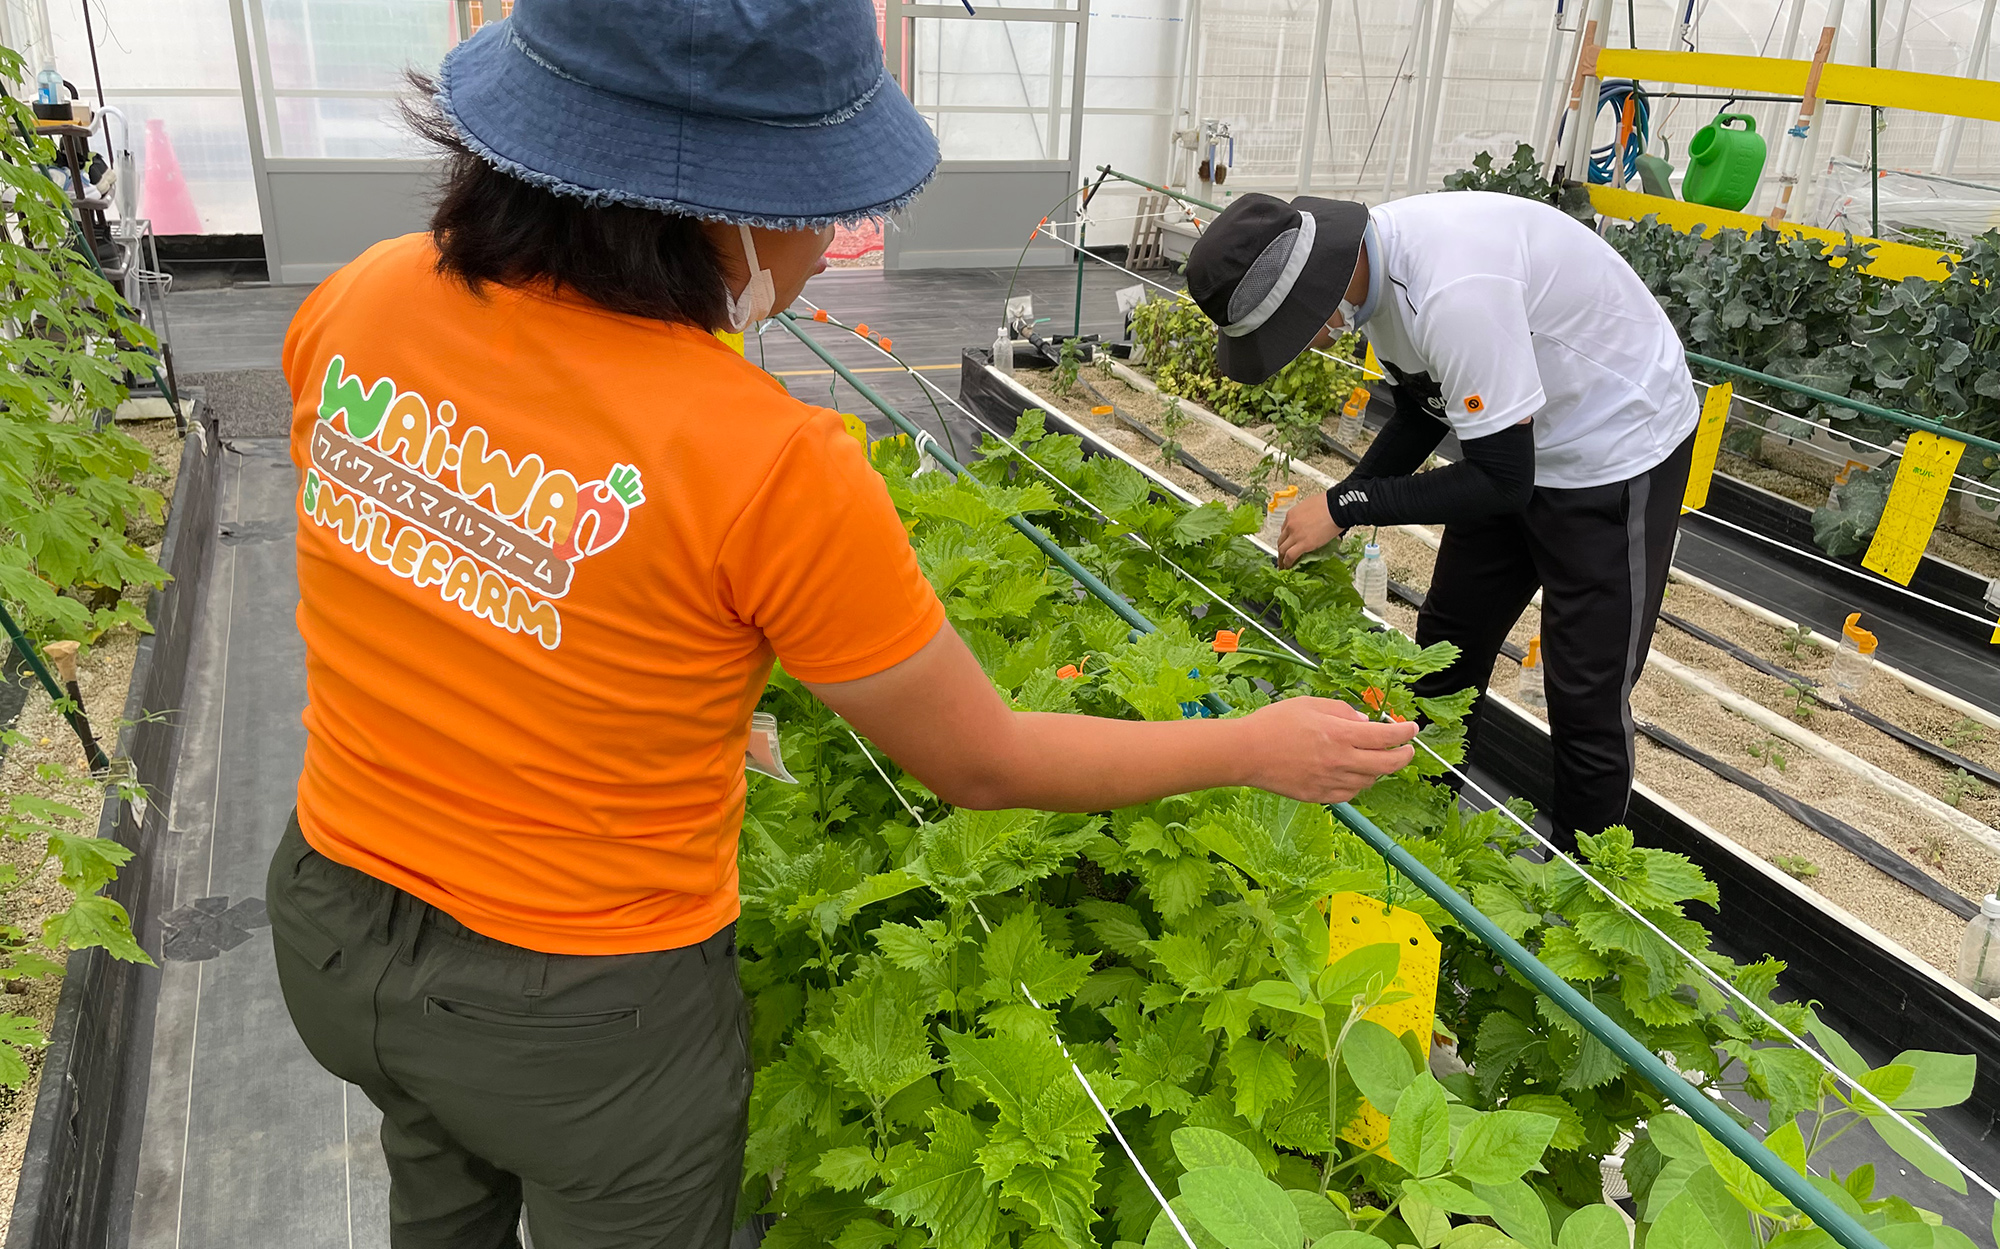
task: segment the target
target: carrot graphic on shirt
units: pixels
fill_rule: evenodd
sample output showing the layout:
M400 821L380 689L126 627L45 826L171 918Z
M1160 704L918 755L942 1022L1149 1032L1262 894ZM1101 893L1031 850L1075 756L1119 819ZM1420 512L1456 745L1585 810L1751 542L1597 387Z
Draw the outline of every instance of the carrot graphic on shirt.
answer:
M585 482L533 452L515 458L476 423L458 430L459 416L449 399L432 404L383 376L370 385L347 373L344 358L335 354L328 363L309 450L310 465L301 500L306 515L375 563L421 588L436 584L443 599L511 631L533 633L546 648L560 645L560 614L553 602L567 595L578 563L613 546L626 532L632 510L646 501L639 468L615 463L601 479Z

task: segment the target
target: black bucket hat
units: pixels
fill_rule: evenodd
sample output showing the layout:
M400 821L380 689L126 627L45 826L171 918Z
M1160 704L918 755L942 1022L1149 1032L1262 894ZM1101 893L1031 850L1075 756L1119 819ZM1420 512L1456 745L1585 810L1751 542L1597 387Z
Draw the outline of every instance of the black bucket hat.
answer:
M1209 224L1191 250L1187 261L1188 293L1219 328L1216 363L1226 377L1249 385L1263 382L1303 353L1334 313L1354 275L1369 217L1365 203L1301 196L1289 202L1253 192L1235 200Z

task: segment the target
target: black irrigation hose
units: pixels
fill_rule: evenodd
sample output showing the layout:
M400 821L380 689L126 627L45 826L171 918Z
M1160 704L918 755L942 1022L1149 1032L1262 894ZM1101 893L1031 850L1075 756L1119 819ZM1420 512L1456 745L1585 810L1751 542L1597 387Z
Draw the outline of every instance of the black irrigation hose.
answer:
M1960 918L1971 919L1979 907L1901 855L1854 826L1812 806L1703 751L1667 731L1646 722L1636 722L1636 728L1649 739L1762 799L1892 878L1939 904Z
M1156 446L1164 446L1165 438L1141 420L1126 413L1120 405L1107 398L1087 380L1079 377L1076 382L1097 404L1110 407L1115 419ZM1246 493L1246 489L1200 461L1177 446L1173 456L1174 461L1233 498L1240 498Z
M1822 699L1826 706L1845 713L1941 763L1962 770L1988 784L2000 789L2000 772L1919 735L1872 712L1847 702L1834 702ZM1809 678L1785 668L1670 612L1661 611L1661 620L1711 646L1724 651L1759 672L1790 684L1814 684Z

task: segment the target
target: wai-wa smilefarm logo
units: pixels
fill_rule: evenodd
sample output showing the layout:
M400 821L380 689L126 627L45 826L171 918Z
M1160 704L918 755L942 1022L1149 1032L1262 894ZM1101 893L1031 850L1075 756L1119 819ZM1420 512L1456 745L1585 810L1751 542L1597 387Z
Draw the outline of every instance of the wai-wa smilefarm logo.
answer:
M616 463L603 479L584 483L531 452L516 462L476 424L458 431L456 409L448 399L431 406L415 391L399 391L391 378L379 378L371 388L344 373L344 359L335 354L325 372L302 496L304 511L317 525L334 530L341 542L419 588L436 587L443 600L510 632L533 634L547 650L560 645L561 617L555 601L567 595L577 561L614 545L625 531L631 510L646 501L638 468Z

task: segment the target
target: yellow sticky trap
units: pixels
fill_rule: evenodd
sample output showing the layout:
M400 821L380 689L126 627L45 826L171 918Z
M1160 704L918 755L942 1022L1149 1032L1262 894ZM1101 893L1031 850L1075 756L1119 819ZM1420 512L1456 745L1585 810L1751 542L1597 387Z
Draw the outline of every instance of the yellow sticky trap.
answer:
M846 432L860 442L864 449L868 446L868 437L865 423L856 415L849 413L840 413L840 419Z
M745 334L738 332L715 330L715 336L739 355L745 355Z
M1903 457L1863 566L1907 587L1928 545L1966 444L1919 430L1907 436Z
M1440 942L1417 914L1361 893L1344 892L1329 898L1329 964L1365 946L1394 943L1402 954L1398 971L1390 986L1410 995L1402 1000L1376 1007L1363 1016L1398 1036L1414 1033L1423 1052L1428 1053L1433 1035L1441 955ZM1389 1132L1389 1118L1364 1100L1356 1117L1340 1130L1340 1137L1366 1150L1385 1146Z
M1363 365L1363 370L1366 380L1382 379L1386 376L1382 367L1371 343L1366 345Z
M1682 508L1683 512L1702 508L1706 503L1733 394L1733 385L1726 382L1711 386L1703 405L1692 453L1689 475Z

